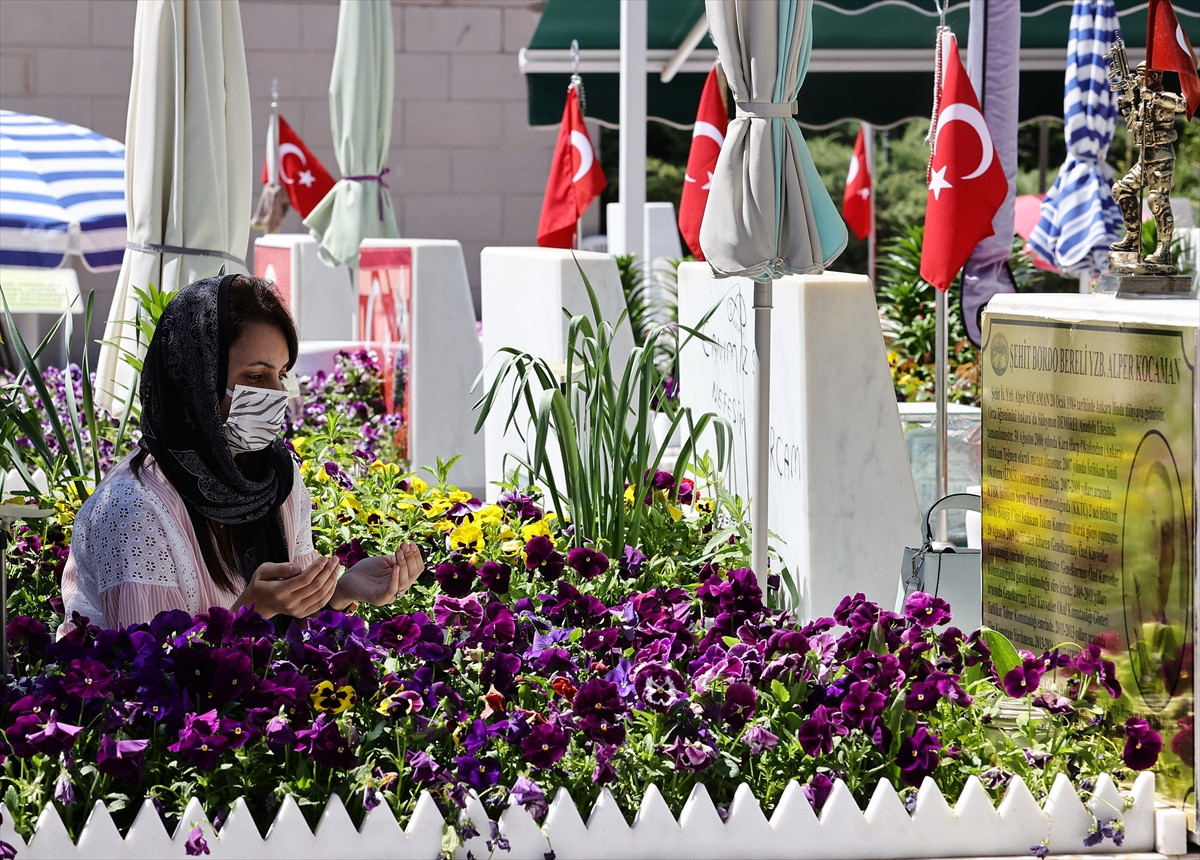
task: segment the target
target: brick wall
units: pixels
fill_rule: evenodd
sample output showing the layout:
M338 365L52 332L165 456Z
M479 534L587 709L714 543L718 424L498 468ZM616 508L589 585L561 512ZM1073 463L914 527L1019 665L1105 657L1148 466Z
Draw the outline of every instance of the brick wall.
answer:
M526 94L516 57L538 23L541 4L532 0L392 0L395 58L395 96L388 178L401 235L416 238L451 238L461 240L478 309L479 251L487 245L533 245L556 130L526 127ZM3 0L0 4L0 107L75 122L124 141L132 57L135 0ZM279 78L281 113L334 175L339 175L332 145L327 95L338 21L338 0L240 0L249 77L256 159L262 157L272 78ZM303 232L299 218L291 212L281 231ZM586 233L595 231L598 206L593 205ZM115 282L115 275L99 276L96 283ZM100 295L97 306L101 316L107 307ZM86 276L83 288L96 284ZM250 205L258 198L256 183Z

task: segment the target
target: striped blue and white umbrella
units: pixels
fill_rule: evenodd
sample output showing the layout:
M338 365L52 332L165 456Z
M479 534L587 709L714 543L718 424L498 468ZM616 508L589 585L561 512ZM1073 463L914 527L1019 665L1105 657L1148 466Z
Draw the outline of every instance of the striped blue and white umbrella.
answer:
M1113 0L1075 0L1071 18L1064 92L1064 120L1068 156L1041 206L1041 216L1028 241L1035 252L1065 272L1082 276L1107 269L1107 247L1120 237L1124 221L1111 193L1114 170L1106 161L1118 114L1115 96L1108 87L1106 55L1119 28Z
M83 127L38 116L0 110L0 267L57 268L72 254L80 254L87 269L94 271L120 269L126 241L125 179L125 146Z

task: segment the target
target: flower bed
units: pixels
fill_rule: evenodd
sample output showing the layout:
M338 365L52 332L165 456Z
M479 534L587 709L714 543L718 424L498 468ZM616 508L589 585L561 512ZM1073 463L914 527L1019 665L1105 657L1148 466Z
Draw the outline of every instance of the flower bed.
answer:
M902 616L849 596L828 616L804 623L771 609L746 563L747 541L738 503L698 477L649 470L613 505L614 534L636 534L635 545L604 546L515 486L490 506L444 483L448 465L440 463L431 485L344 437L345 425L330 417L293 442L313 499L317 549L350 562L412 538L421 543L428 570L398 605L357 617L328 612L293 624L267 622L251 612L165 613L150 623L118 631L100 631L79 618L67 638L50 642L52 569L71 521L18 541L20 605L32 613L9 624L17 670L0 692L4 841L48 857L78 837L82 854L101 844L158 857L170 831L174 848L239 854L273 822L268 851L299 833L294 856L341 854L352 837L365 840L353 854L484 856L509 846L517 856L701 856L742 856L755 843L769 857L811 847L815 856L882 857L883 846L913 856L1147 849L1154 841L1148 778L1123 797L1114 789L1157 760L1162 740L1141 720L1114 725L1106 707L1120 690L1110 657L1095 644L1029 655L992 632L957 631L944 601L915 594Z

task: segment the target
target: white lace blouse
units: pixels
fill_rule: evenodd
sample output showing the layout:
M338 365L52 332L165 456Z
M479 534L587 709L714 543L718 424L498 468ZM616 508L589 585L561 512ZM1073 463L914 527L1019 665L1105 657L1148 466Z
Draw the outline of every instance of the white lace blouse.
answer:
M220 588L210 579L184 502L150 455L146 457L137 477L129 466L132 454L113 468L83 505L75 518L70 555L63 570L62 589L66 621L58 628L60 636L70 629L72 613L77 611L99 627L116 628L150 620L161 611L181 609L194 615L213 606L232 607L239 595ZM306 566L317 559L311 532L312 501L297 469L292 491L280 508L291 560Z

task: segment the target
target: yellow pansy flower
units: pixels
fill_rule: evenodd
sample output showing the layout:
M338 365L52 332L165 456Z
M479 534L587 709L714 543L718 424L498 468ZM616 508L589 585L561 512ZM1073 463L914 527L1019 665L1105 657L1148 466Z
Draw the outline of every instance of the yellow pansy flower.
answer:
M459 550L476 552L483 549L485 545L483 531L477 523L467 520L451 530L450 538L451 550Z
M362 507L356 496L352 493L344 493L341 497L339 504L339 507L359 512L362 512Z
M497 524L503 521L504 512L502 508L494 504L482 508L477 514L481 523L486 524Z
M453 503L470 501L473 497L471 494L461 490L456 490L448 493L448 499Z
M667 506L670 517L674 521L679 521L682 517L682 511L679 507L669 504Z
M543 535L551 538L551 542L555 543L545 519L521 526L521 537L525 543L535 536Z
M409 489L412 494L420 494L426 492L428 489L428 483L416 475L409 478Z
M423 505L426 518L431 520L442 517L450 507L450 503L444 499L440 500L431 501Z
M352 686L346 685L336 687L329 681L321 681L314 689L310 696L313 706L318 710L336 714L341 713L353 707L357 702L357 695Z
M501 548L502 553L506 556L516 556L522 551L524 544L521 540L517 539L502 541Z
M396 463L382 461L377 459L370 464L369 471L380 471L387 475L397 475L401 472L399 467Z
M713 499L705 497L697 500L694 505L695 509L702 514L711 514L714 509Z

